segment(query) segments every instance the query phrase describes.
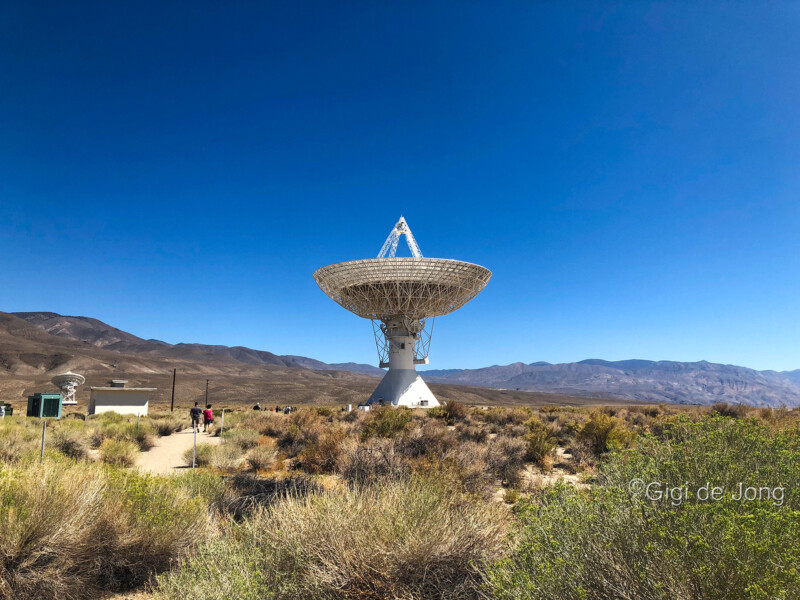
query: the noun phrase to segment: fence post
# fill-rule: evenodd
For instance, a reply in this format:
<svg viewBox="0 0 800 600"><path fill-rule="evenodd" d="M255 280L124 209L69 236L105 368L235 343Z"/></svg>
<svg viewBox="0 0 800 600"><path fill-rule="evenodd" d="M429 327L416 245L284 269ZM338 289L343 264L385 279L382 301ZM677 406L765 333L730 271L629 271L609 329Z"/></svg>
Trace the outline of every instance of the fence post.
<svg viewBox="0 0 800 600"><path fill-rule="evenodd" d="M44 451L45 447L46 425L46 421L43 421L43 425L42 436L41 446L40 463L44 462L43 461Z"/></svg>
<svg viewBox="0 0 800 600"><path fill-rule="evenodd" d="M192 468L196 468L196 449L197 445L196 441L197 435L197 428L193 426L193 435L194 439L193 446L193 457Z"/></svg>
<svg viewBox="0 0 800 600"><path fill-rule="evenodd" d="M225 410L223 407L222 412L222 414L220 428L220 436L221 438L224 428L224 422Z"/></svg>

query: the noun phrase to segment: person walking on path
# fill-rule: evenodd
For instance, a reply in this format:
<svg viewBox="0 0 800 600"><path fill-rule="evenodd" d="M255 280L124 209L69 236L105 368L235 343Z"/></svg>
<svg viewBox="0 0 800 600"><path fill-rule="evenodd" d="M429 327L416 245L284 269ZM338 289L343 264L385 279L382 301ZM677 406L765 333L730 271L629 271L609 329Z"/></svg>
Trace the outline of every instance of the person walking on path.
<svg viewBox="0 0 800 600"><path fill-rule="evenodd" d="M193 407L190 410L190 415L192 423L192 427L193 431L199 432L200 421L203 411L199 406L199 402L195 402Z"/></svg>
<svg viewBox="0 0 800 600"><path fill-rule="evenodd" d="M203 412L203 420L204 432L210 431L210 428L214 420L213 418L212 405L207 403L206 408Z"/></svg>

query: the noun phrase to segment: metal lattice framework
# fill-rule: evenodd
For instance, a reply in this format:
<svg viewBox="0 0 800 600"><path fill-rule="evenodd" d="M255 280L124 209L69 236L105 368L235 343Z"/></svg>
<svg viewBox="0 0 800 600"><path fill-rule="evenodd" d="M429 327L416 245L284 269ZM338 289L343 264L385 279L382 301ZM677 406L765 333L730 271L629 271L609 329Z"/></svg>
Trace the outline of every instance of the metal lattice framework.
<svg viewBox="0 0 800 600"><path fill-rule="evenodd" d="M369 319L385 320L395 317L403 317L410 320L418 320L447 314L463 306L478 294L487 285L492 273L482 266L457 260L415 257L394 257L390 258L367 259L337 263L320 268L313 275L320 288L331 298L343 307L361 317Z"/></svg>
<svg viewBox="0 0 800 600"><path fill-rule="evenodd" d="M423 256L419 247L407 223L402 215L391 231L379 253L377 258L395 257L399 242L400 237L405 236L408 247L411 252L413 257L420 258Z"/></svg>

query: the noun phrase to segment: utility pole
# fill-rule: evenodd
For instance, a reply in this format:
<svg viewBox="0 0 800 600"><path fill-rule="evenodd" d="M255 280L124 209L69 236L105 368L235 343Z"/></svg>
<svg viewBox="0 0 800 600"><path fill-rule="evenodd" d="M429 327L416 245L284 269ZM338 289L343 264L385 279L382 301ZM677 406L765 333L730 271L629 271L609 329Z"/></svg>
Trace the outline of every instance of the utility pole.
<svg viewBox="0 0 800 600"><path fill-rule="evenodd" d="M175 387L176 379L176 368L174 368L173 371L172 389L171 404L170 412L174 412Z"/></svg>
<svg viewBox="0 0 800 600"><path fill-rule="evenodd" d="M206 383L205 404L207 407L208 403L208 395L209 381L207 378Z"/></svg>

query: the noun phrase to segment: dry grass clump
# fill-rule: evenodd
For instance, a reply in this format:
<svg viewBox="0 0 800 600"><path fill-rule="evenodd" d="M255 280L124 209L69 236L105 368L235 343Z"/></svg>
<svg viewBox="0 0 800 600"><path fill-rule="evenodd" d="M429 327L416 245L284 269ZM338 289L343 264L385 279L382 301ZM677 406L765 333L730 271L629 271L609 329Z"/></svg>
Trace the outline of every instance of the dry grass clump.
<svg viewBox="0 0 800 600"><path fill-rule="evenodd" d="M182 456L185 465L191 467L194 459L194 463L196 467L207 467L215 469L224 473L234 473L245 466L245 456L238 445L225 443L218 445L213 445L206 443L198 443L196 447L196 455L194 447L190 447L185 450Z"/></svg>
<svg viewBox="0 0 800 600"><path fill-rule="evenodd" d="M253 471L266 471L272 469L277 463L278 459L277 450L273 447L261 445L250 449L245 456L248 463Z"/></svg>
<svg viewBox="0 0 800 600"><path fill-rule="evenodd" d="M466 423L459 423L455 426L455 430L461 440L482 443L486 441L489 433L487 429L483 426Z"/></svg>
<svg viewBox="0 0 800 600"><path fill-rule="evenodd" d="M54 431L51 437L51 443L54 448L66 456L75 460L80 460L88 458L88 452L86 436L75 430L61 428Z"/></svg>
<svg viewBox="0 0 800 600"><path fill-rule="evenodd" d="M189 597L200 600L224 597L251 599L273 597L304 599L345 599L428 598L469 599L480 597L485 566L501 554L504 544L507 515L501 507L479 503L455 490L446 481L417 477L407 480L389 481L377 486L338 489L301 498L286 497L264 511L260 511L217 542L205 547L176 571L160 578L159 596L168 600Z"/></svg>
<svg viewBox="0 0 800 600"><path fill-rule="evenodd" d="M7 417L8 423L0 425L0 461L7 463L13 463L18 461L28 454L35 453L37 448L37 441L41 433L41 428L19 426Z"/></svg>
<svg viewBox="0 0 800 600"><path fill-rule="evenodd" d="M182 420L172 417L166 417L154 421L155 432L160 437L165 437L171 435L180 431L184 428L185 424Z"/></svg>
<svg viewBox="0 0 800 600"><path fill-rule="evenodd" d="M186 449L182 456L185 465L191 467L193 464L197 467L207 467L211 465L213 453L215 447L207 443L199 443L195 446Z"/></svg>
<svg viewBox="0 0 800 600"><path fill-rule="evenodd" d="M126 440L106 439L101 445L99 449L100 458L104 463L120 467L129 467L134 466L138 452L138 447L132 442Z"/></svg>
<svg viewBox="0 0 800 600"><path fill-rule="evenodd" d="M344 445L340 465L340 474L345 481L363 484L384 480L404 478L410 471L410 464L401 453L397 451L396 445L393 440L382 438L371 438L360 444L354 442Z"/></svg>
<svg viewBox="0 0 800 600"><path fill-rule="evenodd" d="M255 430L243 428L235 428L231 429L227 429L222 433L222 437L226 444L234 445L239 447L241 451L246 451L258 445L259 437L259 432Z"/></svg>
<svg viewBox="0 0 800 600"><path fill-rule="evenodd" d="M486 463L490 472L499 477L505 487L514 487L518 485L521 479L521 474L525 464L525 458L529 447L523 439L504 436L499 436L489 444L487 450Z"/></svg>
<svg viewBox="0 0 800 600"><path fill-rule="evenodd" d="M90 464L48 460L42 466L36 462L18 468L0 467L0 512L2 519L0 530L0 598L7 600L81 600L100 597L102 591L122 591L141 585L155 573L168 568L174 558L182 556L194 543L196 534L205 535L209 522L207 511L203 510L201 501L192 499L171 482L102 468Z"/></svg>

